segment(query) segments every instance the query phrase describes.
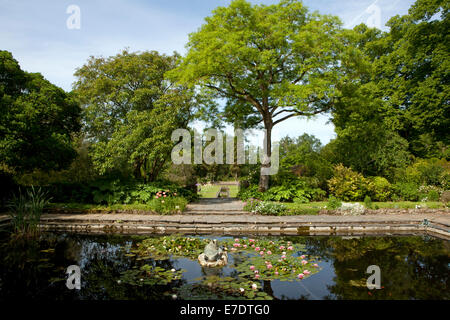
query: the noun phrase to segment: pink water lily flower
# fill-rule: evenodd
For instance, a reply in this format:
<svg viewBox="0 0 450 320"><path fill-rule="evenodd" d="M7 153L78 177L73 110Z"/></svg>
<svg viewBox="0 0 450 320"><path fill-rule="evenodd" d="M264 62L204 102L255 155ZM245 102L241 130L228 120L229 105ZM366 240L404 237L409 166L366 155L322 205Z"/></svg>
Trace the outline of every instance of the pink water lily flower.
<svg viewBox="0 0 450 320"><path fill-rule="evenodd" d="M308 263L306 260L302 260L301 263L304 265Z"/></svg>
<svg viewBox="0 0 450 320"><path fill-rule="evenodd" d="M268 252L267 250L267 254L270 255L273 253L269 250Z"/></svg>
<svg viewBox="0 0 450 320"><path fill-rule="evenodd" d="M239 239L237 238L233 241L238 242L239 242Z"/></svg>
<svg viewBox="0 0 450 320"><path fill-rule="evenodd" d="M279 275L279 272L277 271L274 272L275 275Z"/></svg>
<svg viewBox="0 0 450 320"><path fill-rule="evenodd" d="M244 243L243 248L247 248L247 244L246 246Z"/></svg>
<svg viewBox="0 0 450 320"><path fill-rule="evenodd" d="M255 247L255 251L260 251L260 247Z"/></svg>
<svg viewBox="0 0 450 320"><path fill-rule="evenodd" d="M250 265L250 270L254 270L255 268L256 267L252 265L251 267Z"/></svg>
<svg viewBox="0 0 450 320"><path fill-rule="evenodd" d="M261 250L259 254L261 255L264 255L264 252L262 251Z"/></svg>
<svg viewBox="0 0 450 320"><path fill-rule="evenodd" d="M273 266L270 264L268 264L267 267L269 269L271 269Z"/></svg>
<svg viewBox="0 0 450 320"><path fill-rule="evenodd" d="M255 277L257 279L261 276L258 274L256 274Z"/></svg>
<svg viewBox="0 0 450 320"><path fill-rule="evenodd" d="M284 255L281 256L282 259L286 259L286 256Z"/></svg>
<svg viewBox="0 0 450 320"><path fill-rule="evenodd" d="M293 250L293 248L294 247L290 246L286 249L291 250Z"/></svg>
<svg viewBox="0 0 450 320"><path fill-rule="evenodd" d="M280 250L284 250L286 248L284 246L280 246L279 248Z"/></svg>
<svg viewBox="0 0 450 320"><path fill-rule="evenodd" d="M307 275L311 273L309 270L304 270L303 273Z"/></svg>
<svg viewBox="0 0 450 320"><path fill-rule="evenodd" d="M315 264L312 266L317 267L318 267L318 264Z"/></svg>
<svg viewBox="0 0 450 320"><path fill-rule="evenodd" d="M305 255L301 255L300 258L303 259L305 258Z"/></svg>
<svg viewBox="0 0 450 320"><path fill-rule="evenodd" d="M304 276L301 272L299 275L298 273L298 278L301 279L305 278L304 277Z"/></svg>

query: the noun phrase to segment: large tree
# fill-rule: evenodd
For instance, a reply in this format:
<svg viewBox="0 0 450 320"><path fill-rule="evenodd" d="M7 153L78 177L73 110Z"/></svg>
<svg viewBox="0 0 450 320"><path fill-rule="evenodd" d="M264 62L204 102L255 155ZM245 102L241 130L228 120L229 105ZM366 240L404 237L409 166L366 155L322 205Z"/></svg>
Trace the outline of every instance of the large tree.
<svg viewBox="0 0 450 320"><path fill-rule="evenodd" d="M251 124L262 123L267 133L266 148L267 157L271 156L271 139L273 127L287 119L298 116L308 117L328 111L340 94L339 83L346 76L339 72L343 64L341 57L344 52L349 50L340 41L340 23L337 17L308 12L301 2L293 0L283 0L274 5L253 5L244 0L235 0L227 7L218 7L197 32L190 34L187 55L183 58L180 67L173 72L183 83L193 84L210 89L217 97L229 99L226 113ZM266 190L269 185L269 176L261 173L260 190ZM271 164L262 164L262 170Z"/></svg>
<svg viewBox="0 0 450 320"><path fill-rule="evenodd" d="M67 167L77 155L72 145L71 135L80 130L80 108L72 96L43 78L40 73L29 73L21 70L19 64L8 51L0 51L0 163L18 173L28 172L35 169L50 170L57 170Z"/></svg>
<svg viewBox="0 0 450 320"><path fill-rule="evenodd" d="M176 66L177 55L169 56L154 51L138 53L130 53L125 49L121 54L107 58L92 58L83 66L76 71L75 75L78 79L75 85L75 91L83 106L85 130L92 144L94 163L102 174L109 170L122 168L124 164L132 169L136 178L142 178L149 182L156 179L169 158L173 145L171 138L172 131L179 128L186 128L197 107L204 104L199 95L192 90L174 83L165 77L165 73Z"/></svg>

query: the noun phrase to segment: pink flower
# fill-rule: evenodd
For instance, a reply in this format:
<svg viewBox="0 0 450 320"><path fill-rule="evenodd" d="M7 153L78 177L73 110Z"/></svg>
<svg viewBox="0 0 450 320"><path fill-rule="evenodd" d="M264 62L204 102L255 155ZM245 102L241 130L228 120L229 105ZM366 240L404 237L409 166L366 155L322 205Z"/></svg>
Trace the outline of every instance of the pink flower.
<svg viewBox="0 0 450 320"><path fill-rule="evenodd" d="M247 245L245 244L244 243L243 248L247 248Z"/></svg>
<svg viewBox="0 0 450 320"><path fill-rule="evenodd" d="M290 246L286 249L291 250L293 250L293 248L294 247Z"/></svg>
<svg viewBox="0 0 450 320"><path fill-rule="evenodd" d="M257 274L260 272L257 270L255 270L254 273Z"/></svg>
<svg viewBox="0 0 450 320"><path fill-rule="evenodd" d="M264 252L262 251L261 250L259 254L261 255L264 255Z"/></svg>
<svg viewBox="0 0 450 320"><path fill-rule="evenodd" d="M286 259L286 256L284 255L281 256L282 259Z"/></svg>
<svg viewBox="0 0 450 320"><path fill-rule="evenodd" d="M304 270L303 273L307 275L311 273L309 270Z"/></svg>
<svg viewBox="0 0 450 320"><path fill-rule="evenodd" d="M286 248L284 246L280 246L279 248L280 250L284 250Z"/></svg>
<svg viewBox="0 0 450 320"><path fill-rule="evenodd" d="M249 239L249 242L255 242L255 240L253 239Z"/></svg>
<svg viewBox="0 0 450 320"><path fill-rule="evenodd" d="M306 260L302 260L301 263L304 265L308 263Z"/></svg>
<svg viewBox="0 0 450 320"><path fill-rule="evenodd" d="M289 241L286 243L289 245L291 245L291 242Z"/></svg>
<svg viewBox="0 0 450 320"><path fill-rule="evenodd" d="M267 267L269 269L271 269L273 266L270 264L268 264Z"/></svg>
<svg viewBox="0 0 450 320"><path fill-rule="evenodd" d="M301 279L303 279L304 276L301 272L299 275L298 273L298 278Z"/></svg>
<svg viewBox="0 0 450 320"><path fill-rule="evenodd" d="M172 194L175 196L178 194L176 193Z"/></svg>
<svg viewBox="0 0 450 320"><path fill-rule="evenodd" d="M163 197L167 197L166 193L165 195L164 193Z"/></svg>
<svg viewBox="0 0 450 320"><path fill-rule="evenodd" d="M318 264L315 264L312 266L317 267L318 267Z"/></svg>
<svg viewBox="0 0 450 320"><path fill-rule="evenodd" d="M259 274L256 274L255 277L257 279L260 277Z"/></svg>
<svg viewBox="0 0 450 320"><path fill-rule="evenodd" d="M254 270L255 268L255 266L250 266L250 270Z"/></svg>
<svg viewBox="0 0 450 320"><path fill-rule="evenodd" d="M238 242L239 242L239 239L237 238L233 241Z"/></svg>
<svg viewBox="0 0 450 320"><path fill-rule="evenodd" d="M269 250L268 252L267 250L267 254L270 255L273 253Z"/></svg>
<svg viewBox="0 0 450 320"><path fill-rule="evenodd" d="M231 248L232 251L237 251L237 249L235 248Z"/></svg>
<svg viewBox="0 0 450 320"><path fill-rule="evenodd" d="M180 249L183 247L180 245L177 247Z"/></svg>
<svg viewBox="0 0 450 320"><path fill-rule="evenodd" d="M279 274L278 271L275 271L274 274L277 275Z"/></svg>
<svg viewBox="0 0 450 320"><path fill-rule="evenodd" d="M255 248L255 245L254 244L250 247Z"/></svg>
<svg viewBox="0 0 450 320"><path fill-rule="evenodd" d="M255 251L260 251L260 248L259 247L255 247Z"/></svg>
<svg viewBox="0 0 450 320"><path fill-rule="evenodd" d="M240 247L240 244L238 243L234 243L233 246L236 247Z"/></svg>
<svg viewBox="0 0 450 320"><path fill-rule="evenodd" d="M300 258L303 259L305 258L305 255L301 255Z"/></svg>

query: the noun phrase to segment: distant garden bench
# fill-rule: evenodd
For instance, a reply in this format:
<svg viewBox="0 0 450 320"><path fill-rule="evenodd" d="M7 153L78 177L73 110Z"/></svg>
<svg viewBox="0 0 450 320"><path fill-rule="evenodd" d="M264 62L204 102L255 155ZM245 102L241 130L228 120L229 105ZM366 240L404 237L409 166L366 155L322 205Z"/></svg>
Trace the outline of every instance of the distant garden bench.
<svg viewBox="0 0 450 320"><path fill-rule="evenodd" d="M229 197L229 188L227 187L221 187L219 191L217 192L216 197L219 198L225 197Z"/></svg>

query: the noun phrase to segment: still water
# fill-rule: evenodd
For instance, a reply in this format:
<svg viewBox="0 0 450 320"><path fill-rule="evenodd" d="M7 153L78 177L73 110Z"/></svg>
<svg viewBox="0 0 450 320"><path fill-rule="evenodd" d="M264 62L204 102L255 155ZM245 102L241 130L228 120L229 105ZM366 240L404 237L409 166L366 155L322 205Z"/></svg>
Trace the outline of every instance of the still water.
<svg viewBox="0 0 450 320"><path fill-rule="evenodd" d="M116 235L87 235L64 233L43 233L38 241L11 241L8 234L2 233L0 241L0 300L15 299L58 300L125 300L192 299L220 299L231 298L216 291L200 290L197 284L209 277L230 278L237 277L238 270L232 266L238 266L242 257L229 251L229 262L227 266L219 269L206 269L201 267L196 259L191 257L146 257L142 259L129 251L148 236ZM373 300L378 299L431 299L446 300L450 298L449 286L450 264L450 241L425 236L327 237L308 236L304 237L263 237L277 241L287 241L302 248L296 255L304 254L314 258L319 271L301 280L283 281L279 279L253 281L266 297L286 300L310 299L314 300L359 299ZM180 270L180 277L166 283L156 281L139 285L134 285L121 280L126 271L134 269L145 264L165 270ZM66 270L69 265L78 265L81 271L81 290L69 290L66 285L67 275ZM381 290L369 290L365 284L369 275L365 272L370 265L379 265L381 273Z"/></svg>

